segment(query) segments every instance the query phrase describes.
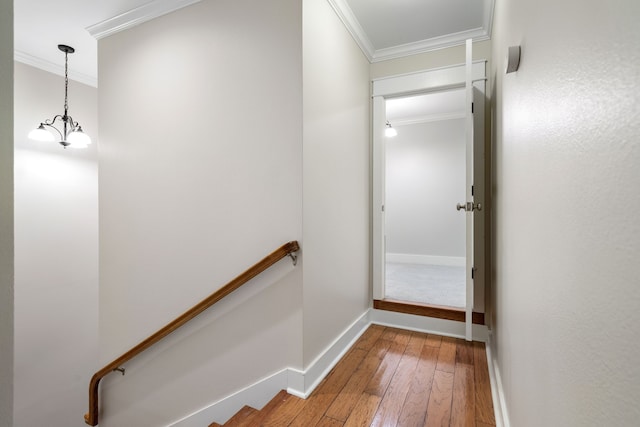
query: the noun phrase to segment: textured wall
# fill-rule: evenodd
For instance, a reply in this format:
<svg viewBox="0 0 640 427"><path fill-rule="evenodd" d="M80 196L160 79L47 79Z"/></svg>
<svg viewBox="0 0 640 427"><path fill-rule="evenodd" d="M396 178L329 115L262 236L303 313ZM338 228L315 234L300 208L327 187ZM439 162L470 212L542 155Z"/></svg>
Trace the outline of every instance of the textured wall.
<svg viewBox="0 0 640 427"><path fill-rule="evenodd" d="M13 324L14 306L13 302L14 278L14 268L13 195L13 38L13 1L0 2L0 427L13 427Z"/></svg>
<svg viewBox="0 0 640 427"><path fill-rule="evenodd" d="M635 361L639 350L640 294L640 224L638 220L640 175L640 101L638 95L640 76L640 25L640 2L629 0L599 1L497 0L493 41L496 87L494 98L495 138L495 322L496 354L512 426L635 426L640 418L640 368ZM522 45L522 59L518 73L504 75L504 59L509 45Z"/></svg>
<svg viewBox="0 0 640 427"><path fill-rule="evenodd" d="M303 0L304 125L303 176L304 186L303 211L305 264L304 269L304 358L306 366L358 317L364 313L370 304L369 265L370 242L369 131L369 101L368 62L326 0Z"/></svg>

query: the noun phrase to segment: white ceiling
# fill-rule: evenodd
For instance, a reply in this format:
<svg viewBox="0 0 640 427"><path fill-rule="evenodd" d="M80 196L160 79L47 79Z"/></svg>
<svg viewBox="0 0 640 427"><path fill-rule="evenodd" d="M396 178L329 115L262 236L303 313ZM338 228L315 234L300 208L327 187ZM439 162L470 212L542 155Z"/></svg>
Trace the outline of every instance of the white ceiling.
<svg viewBox="0 0 640 427"><path fill-rule="evenodd" d="M466 95L465 88L434 92L425 94L394 98L387 99L385 103L386 109L386 118L392 126L398 126L442 120L461 118L465 116Z"/></svg>
<svg viewBox="0 0 640 427"><path fill-rule="evenodd" d="M375 62L409 55L461 44L467 39L471 38L475 41L488 40L491 34L494 0L328 0L332 5L370 61Z"/></svg>
<svg viewBox="0 0 640 427"><path fill-rule="evenodd" d="M14 45L16 59L49 71L58 73L63 72L64 54L58 50L57 44L66 44L75 48L76 52L69 57L70 76L76 80L95 85L97 77L97 40L86 30L88 26L112 17L149 2L149 0L56 0L14 0Z"/></svg>
<svg viewBox="0 0 640 427"><path fill-rule="evenodd" d="M57 44L66 44L75 48L76 52L69 57L70 78L92 85L97 85L97 38L102 37L196 2L201 0L14 0L15 56L17 60L59 74L63 73L64 55L57 48ZM371 62L398 57L463 43L465 39L484 40L489 38L494 0L328 0L365 54Z"/></svg>

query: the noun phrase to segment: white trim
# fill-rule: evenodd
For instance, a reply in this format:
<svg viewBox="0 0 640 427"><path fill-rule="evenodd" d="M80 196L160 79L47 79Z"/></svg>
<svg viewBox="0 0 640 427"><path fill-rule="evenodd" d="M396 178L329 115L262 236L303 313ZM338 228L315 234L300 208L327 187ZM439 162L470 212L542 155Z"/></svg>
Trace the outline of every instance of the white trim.
<svg viewBox="0 0 640 427"><path fill-rule="evenodd" d="M496 427L510 427L510 425L504 391L497 360L493 356L496 352L494 346L494 342L490 331L486 345L487 358L494 411Z"/></svg>
<svg viewBox="0 0 640 427"><path fill-rule="evenodd" d="M372 102L372 152L371 156L372 168L372 188L381 190L379 191L374 191L372 197L372 250L373 254L372 265L372 269L373 299L383 299L385 294L385 260L386 244L384 228L385 228L385 214L384 210L385 200L385 139L384 132L386 120L386 109L384 97L378 96L374 96Z"/></svg>
<svg viewBox="0 0 640 427"><path fill-rule="evenodd" d="M204 425L208 425L214 420L223 420L224 423L235 414L241 408L246 405L256 408L262 408L281 390L286 389L287 385L287 369L282 370L251 385L229 396L209 405L170 424L166 427L200 427Z"/></svg>
<svg viewBox="0 0 640 427"><path fill-rule="evenodd" d="M18 50L14 50L14 60L25 64L60 76L64 76L64 66L33 56ZM69 79L94 87L98 85L97 77L77 72L71 69L69 69L68 75Z"/></svg>
<svg viewBox="0 0 640 427"><path fill-rule="evenodd" d="M425 123L445 121L447 120L464 119L466 116L464 110L459 112L450 113L434 114L432 115L415 117L396 120L393 120L393 125L394 127L406 125L420 124Z"/></svg>
<svg viewBox="0 0 640 427"><path fill-rule="evenodd" d="M342 357L352 346L355 342L366 330L371 323L369 317L369 309L354 322L310 364L304 372L290 370L297 375L303 374L304 389L296 389L290 386L287 392L302 397L307 398ZM298 379L297 383L301 383Z"/></svg>
<svg viewBox="0 0 640 427"><path fill-rule="evenodd" d="M452 257L428 255L413 254L391 253L386 253L386 262L413 264L439 265L444 266L452 266L465 267L465 257Z"/></svg>
<svg viewBox="0 0 640 427"><path fill-rule="evenodd" d="M308 395L305 391L305 371L293 368L289 368L287 371L288 384L286 388L288 393L300 398L306 399Z"/></svg>
<svg viewBox="0 0 640 427"><path fill-rule="evenodd" d="M98 40L116 33L130 28L161 16L201 1L202 0L156 0L134 9L85 28L92 36Z"/></svg>
<svg viewBox="0 0 640 427"><path fill-rule="evenodd" d="M374 49L371 42L345 0L327 0L334 10L351 36L367 58L370 63L373 62L374 54Z"/></svg>
<svg viewBox="0 0 640 427"><path fill-rule="evenodd" d="M485 28L490 39L491 33L492 35L493 18L495 7L495 0L490 0L485 3L484 13L483 20L483 28Z"/></svg>
<svg viewBox="0 0 640 427"><path fill-rule="evenodd" d="M465 67L465 63L454 64L448 65L432 68L425 70L414 71L403 73L396 74L391 76L380 77L372 79L372 82L383 81L385 80L416 75L420 75L424 73L430 73L434 71L444 70L448 70L454 68ZM472 61L475 64L483 64L487 62L486 58ZM486 76L482 77L484 78L479 78L479 80L487 80ZM464 79L461 83L461 87L465 86L464 85ZM381 94L375 94L371 96L380 95Z"/></svg>
<svg viewBox="0 0 640 427"><path fill-rule="evenodd" d="M490 39L490 34L484 27L480 27L455 33L449 34L415 42L383 49L379 49L374 52L372 63L379 62L427 52L440 49L461 45L465 44L465 40L472 38L474 42L486 41Z"/></svg>
<svg viewBox="0 0 640 427"><path fill-rule="evenodd" d="M474 87L473 86L473 44L471 39L467 39L465 54L466 58L465 65L465 90L466 98L465 109L466 115L465 126L466 166L465 170L466 174L466 184L465 189L467 202L474 201L473 187L474 181L474 162L475 158L474 141L474 127L473 104ZM465 211L466 231L466 266L465 270L466 276L466 303L465 308L466 340L472 341L472 318L474 299L474 289L473 270L475 261L474 252L474 212Z"/></svg>
<svg viewBox="0 0 640 427"><path fill-rule="evenodd" d="M464 88L466 80L465 64L460 64L451 66L443 67L416 72L380 78L373 80L372 96L395 97L407 94L445 90L451 88ZM483 81L486 79L486 60L475 60L472 67L473 73L473 81Z"/></svg>
<svg viewBox="0 0 640 427"><path fill-rule="evenodd" d="M430 333L464 339L465 337L465 323L450 320L427 317L384 310L371 309L371 323L425 333ZM473 340L482 342L486 342L488 338L488 329L486 325L481 325L473 324Z"/></svg>

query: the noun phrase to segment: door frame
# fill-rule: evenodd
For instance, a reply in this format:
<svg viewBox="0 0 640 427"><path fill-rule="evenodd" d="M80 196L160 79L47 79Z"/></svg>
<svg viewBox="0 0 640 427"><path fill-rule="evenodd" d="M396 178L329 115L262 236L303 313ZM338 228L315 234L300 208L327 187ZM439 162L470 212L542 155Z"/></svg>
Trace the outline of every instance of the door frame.
<svg viewBox="0 0 640 427"><path fill-rule="evenodd" d="M384 130L386 122L385 100L389 98L442 91L457 88L464 88L466 77L465 64L461 64L375 79L372 82L372 201L372 268L373 300L380 300L384 299L385 255L384 229L385 225L384 210L385 201L384 197L385 179L384 151L385 143ZM486 74L486 60L478 60L472 62L472 76L474 95L474 166L473 170L474 180L474 201L483 205L484 209L474 213L474 266L475 270L473 285L474 291L473 312L485 313L485 231L486 206L485 185L485 124Z"/></svg>

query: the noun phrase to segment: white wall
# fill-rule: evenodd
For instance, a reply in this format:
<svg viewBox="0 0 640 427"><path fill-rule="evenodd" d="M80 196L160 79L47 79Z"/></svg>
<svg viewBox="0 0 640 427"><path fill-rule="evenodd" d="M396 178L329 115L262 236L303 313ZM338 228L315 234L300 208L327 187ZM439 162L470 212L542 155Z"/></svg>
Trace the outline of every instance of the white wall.
<svg viewBox="0 0 640 427"><path fill-rule="evenodd" d="M62 113L64 78L20 63L15 63L15 355L15 389L14 414L16 427L42 425L65 427L84 425L82 416L88 407L87 396L88 380L98 366L98 244L97 89L73 81L69 82L69 113L94 140L87 149L63 149L62 145L28 140L27 134L42 121Z"/></svg>
<svg viewBox="0 0 640 427"><path fill-rule="evenodd" d="M303 61L304 103L303 212L305 265L304 270L304 363L307 367L337 336L366 311L370 304L370 204L369 101L368 62L326 0L303 0Z"/></svg>
<svg viewBox="0 0 640 427"><path fill-rule="evenodd" d="M464 119L447 120L396 126L399 134L395 137L386 139L385 147L386 163L385 195L386 253L454 257L465 257L465 216L455 209L456 204L465 201L465 151Z"/></svg>
<svg viewBox="0 0 640 427"><path fill-rule="evenodd" d="M302 56L301 3L297 0L206 0L99 41L100 171L100 313L101 359L107 363L204 298L288 240L302 240ZM302 368L302 262L294 269L287 258L271 273L259 278L159 346L126 365L126 377L111 376L104 382L101 426L155 426L167 424L283 368Z"/></svg>
<svg viewBox="0 0 640 427"><path fill-rule="evenodd" d="M13 1L0 2L0 427L13 427L13 376L14 348L13 339L14 309L14 247L13 157L13 16Z"/></svg>
<svg viewBox="0 0 640 427"><path fill-rule="evenodd" d="M494 106L495 126L495 336L496 356L512 426L633 426L640 420L640 367L636 362L640 349L638 329L640 322L640 269L639 174L640 156L640 104L638 93L640 78L640 25L640 2L628 0L606 2L570 0L559 2L551 0L505 1L496 1L493 72L497 87ZM504 75L504 58L510 45L522 45L522 59L518 73Z"/></svg>

